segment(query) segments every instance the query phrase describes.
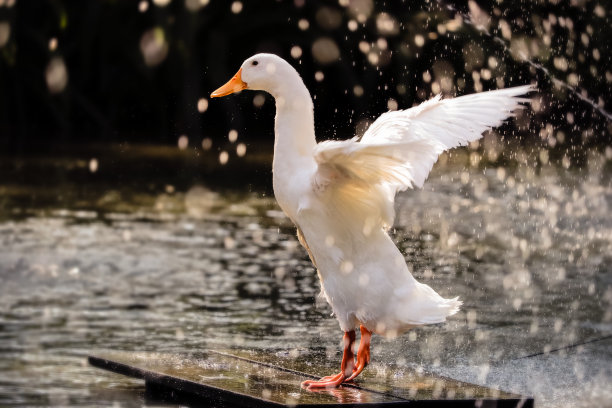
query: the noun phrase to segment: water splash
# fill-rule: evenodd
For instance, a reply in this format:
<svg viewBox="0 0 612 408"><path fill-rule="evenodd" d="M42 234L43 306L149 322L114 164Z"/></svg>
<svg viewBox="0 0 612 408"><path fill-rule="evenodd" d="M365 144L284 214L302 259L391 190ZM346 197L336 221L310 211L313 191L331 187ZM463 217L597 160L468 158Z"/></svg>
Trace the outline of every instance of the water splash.
<svg viewBox="0 0 612 408"><path fill-rule="evenodd" d="M538 71L542 73L555 85L568 91L580 100L590 105L596 111L610 121L612 121L612 114L606 110L592 99L588 97L585 89L580 90L576 87L572 86L566 82L559 79L555 76L545 67L541 64L529 58L527 54L520 50L519 54L523 62ZM506 41L498 36L490 32L488 28L484 25L477 22L473 21L471 17L451 4L447 4L442 0L436 0L439 5L457 15L461 18L464 23L472 27L489 38L494 42L501 46L505 54L511 55L511 51Z"/></svg>

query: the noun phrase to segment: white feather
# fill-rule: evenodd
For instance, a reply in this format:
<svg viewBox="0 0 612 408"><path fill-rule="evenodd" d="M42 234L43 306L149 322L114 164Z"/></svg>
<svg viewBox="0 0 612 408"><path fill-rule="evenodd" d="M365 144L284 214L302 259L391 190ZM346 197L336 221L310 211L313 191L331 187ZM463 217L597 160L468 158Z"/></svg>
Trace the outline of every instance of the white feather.
<svg viewBox="0 0 612 408"><path fill-rule="evenodd" d="M356 138L344 141L330 141L319 143L313 151L319 170L313 175L313 183L319 192L331 189L337 190L331 193L341 208L352 208L357 214L368 214L376 219L377 224L384 227L392 225L394 217L394 197L397 192L414 186L421 187L439 156L444 151L479 139L485 131L499 125L527 100L517 97L532 90L531 85L487 92L450 99L441 99L440 95L414 108L384 113L370 126L360 141Z"/></svg>
<svg viewBox="0 0 612 408"><path fill-rule="evenodd" d="M393 206L396 192L414 186L421 187L441 152L480 138L483 132L502 123L525 99L516 97L530 91L532 87L527 86L448 99L435 98L412 109L382 114L360 139L316 143L312 99L298 73L284 60L269 54L259 54L245 61L242 66L242 77L250 89L260 89L272 93L277 105L273 170L273 181L275 196L280 206L300 230L299 238L318 270L323 292L344 331L352 330L361 325L384 336L398 334L416 325L438 323L457 312L461 303L457 298L445 299L428 286L417 282L410 272L403 256L384 229L393 224L394 212Z"/></svg>

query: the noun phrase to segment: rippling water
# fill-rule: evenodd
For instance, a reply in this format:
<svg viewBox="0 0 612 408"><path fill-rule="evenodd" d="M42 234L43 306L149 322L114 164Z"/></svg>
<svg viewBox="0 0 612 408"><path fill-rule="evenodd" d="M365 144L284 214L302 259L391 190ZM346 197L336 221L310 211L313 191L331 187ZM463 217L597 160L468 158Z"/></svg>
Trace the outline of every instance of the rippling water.
<svg viewBox="0 0 612 408"><path fill-rule="evenodd" d="M142 388L139 383L90 368L86 363L87 353L100 349L176 352L209 348L235 348L266 351L287 362L323 355L330 358L323 368L313 366L312 372L336 366L341 332L327 305L318 298L319 287L314 269L296 240L293 228L261 185L229 190L182 179L175 185L163 180L153 187L139 184L112 188L113 182L56 177L47 185L32 185L23 174L21 184L5 177L1 186L3 197L0 227L0 405L142 406ZM487 373L497 365L529 355L612 335L612 216L611 163L604 153L591 152L586 168L574 169L550 165L535 169L525 164L502 166L470 166L470 158L460 153L441 159L423 190L400 194L394 235L418 279L431 285L444 296L461 296L464 309L444 325L420 328L389 342L375 337L372 366L366 371L423 369L461 378L469 367L485 367L474 379L487 383ZM610 396L612 351L607 345L595 365L586 368L580 359L573 360L574 376L589 386L578 400L595 401ZM566 395L560 390L542 396L539 400L556 406ZM249 177L238 168L231 173L237 178Z"/></svg>

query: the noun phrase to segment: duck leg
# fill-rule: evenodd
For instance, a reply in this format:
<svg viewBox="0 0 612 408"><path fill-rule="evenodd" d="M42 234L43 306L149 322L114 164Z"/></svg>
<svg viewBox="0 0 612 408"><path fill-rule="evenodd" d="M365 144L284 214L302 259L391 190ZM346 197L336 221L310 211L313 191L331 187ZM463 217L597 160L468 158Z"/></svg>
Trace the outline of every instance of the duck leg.
<svg viewBox="0 0 612 408"><path fill-rule="evenodd" d="M344 333L343 339L344 347L340 373L333 375L324 377L319 380L309 380L302 382L302 387L307 389L324 388L333 388L337 387L345 381L347 377L351 376L354 371L355 367L354 354L352 348L355 341L355 331L351 330Z"/></svg>
<svg viewBox="0 0 612 408"><path fill-rule="evenodd" d="M368 331L363 325L360 326L361 336L359 347L357 354L357 362L350 377L344 380L346 382L351 381L360 374L370 361L370 344L372 332Z"/></svg>

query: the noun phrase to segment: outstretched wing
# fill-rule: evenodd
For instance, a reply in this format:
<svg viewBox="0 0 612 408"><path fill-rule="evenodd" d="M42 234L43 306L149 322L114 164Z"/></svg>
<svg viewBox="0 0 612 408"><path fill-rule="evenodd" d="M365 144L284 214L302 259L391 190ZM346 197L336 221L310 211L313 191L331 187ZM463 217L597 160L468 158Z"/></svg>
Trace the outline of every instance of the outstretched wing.
<svg viewBox="0 0 612 408"><path fill-rule="evenodd" d="M518 97L535 89L531 85L479 93L448 99L441 99L440 95L413 108L405 110L384 113L370 126L361 139L361 143L367 144L390 143L424 140L434 140L442 144L445 150L466 145L470 142L480 139L485 131L500 125L508 118L514 115L514 111L521 106L520 102L527 102L528 99ZM421 169L413 178L415 185L421 188L436 159L432 163L429 156L412 164Z"/></svg>
<svg viewBox="0 0 612 408"><path fill-rule="evenodd" d="M481 137L483 132L499 125L528 99L518 97L534 90L530 85L469 95L451 99L442 99L438 96L411 109L389 112L382 115L372 124L360 140L328 141L320 143L315 147L314 156L319 166L313 178L314 189L321 194L328 194L331 202L340 212L353 218L365 220L364 232L377 226L391 226L394 218L394 197L397 192L414 186L421 187L440 153L451 148L464 145Z"/></svg>

